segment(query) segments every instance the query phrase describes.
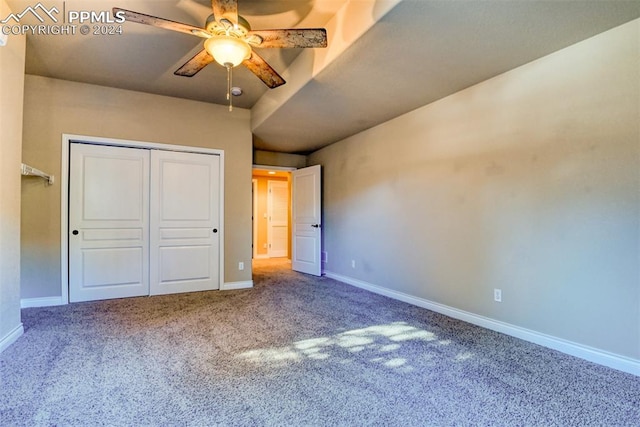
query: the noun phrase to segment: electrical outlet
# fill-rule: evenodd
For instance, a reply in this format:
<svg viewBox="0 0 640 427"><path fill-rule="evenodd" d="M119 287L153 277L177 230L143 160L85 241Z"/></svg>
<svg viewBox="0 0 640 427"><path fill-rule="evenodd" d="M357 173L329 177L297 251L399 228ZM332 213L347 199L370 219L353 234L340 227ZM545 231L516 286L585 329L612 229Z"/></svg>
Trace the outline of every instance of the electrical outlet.
<svg viewBox="0 0 640 427"><path fill-rule="evenodd" d="M240 270L244 270L244 262L239 262L238 265L238 269Z"/></svg>
<svg viewBox="0 0 640 427"><path fill-rule="evenodd" d="M263 246L264 249L268 248L267 247L267 243L264 243Z"/></svg>
<svg viewBox="0 0 640 427"><path fill-rule="evenodd" d="M328 253L325 251L321 251L321 262L323 262L327 263L328 261Z"/></svg>
<svg viewBox="0 0 640 427"><path fill-rule="evenodd" d="M351 260L351 266L354 270L356 267L356 262L355 260Z"/></svg>
<svg viewBox="0 0 640 427"><path fill-rule="evenodd" d="M494 301L497 302L502 302L502 296L501 289L496 289L498 288L494 289Z"/></svg>

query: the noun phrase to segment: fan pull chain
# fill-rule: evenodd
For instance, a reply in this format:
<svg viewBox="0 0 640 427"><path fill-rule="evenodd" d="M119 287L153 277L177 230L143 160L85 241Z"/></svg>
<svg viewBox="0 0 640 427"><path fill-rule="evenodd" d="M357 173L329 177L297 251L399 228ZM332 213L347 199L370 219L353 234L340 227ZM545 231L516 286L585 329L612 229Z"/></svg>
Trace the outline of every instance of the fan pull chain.
<svg viewBox="0 0 640 427"><path fill-rule="evenodd" d="M229 112L233 111L231 92L232 82L232 64L230 63L225 63L225 66L227 70L227 99L229 102Z"/></svg>

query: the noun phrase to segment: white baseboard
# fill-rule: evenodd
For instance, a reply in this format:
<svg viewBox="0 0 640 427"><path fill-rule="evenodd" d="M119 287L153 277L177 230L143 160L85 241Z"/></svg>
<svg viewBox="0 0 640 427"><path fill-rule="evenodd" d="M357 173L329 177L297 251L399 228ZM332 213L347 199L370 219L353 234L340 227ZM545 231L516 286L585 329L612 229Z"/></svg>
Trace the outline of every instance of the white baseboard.
<svg viewBox="0 0 640 427"><path fill-rule="evenodd" d="M64 305L67 303L63 302L61 295L54 297L30 298L21 299L21 308L43 307L52 306Z"/></svg>
<svg viewBox="0 0 640 427"><path fill-rule="evenodd" d="M253 282L254 281L250 280L248 281L226 282L220 288L220 290L231 290L244 289L253 288Z"/></svg>
<svg viewBox="0 0 640 427"><path fill-rule="evenodd" d="M640 360L633 359L538 332L458 309L418 297L385 288L380 286L325 270L324 274L328 277L347 284L398 300L454 318L546 347L608 367L640 376Z"/></svg>
<svg viewBox="0 0 640 427"><path fill-rule="evenodd" d="M22 323L17 326L4 337L0 339L0 353L2 352L17 340L21 336L22 336L24 332L24 328Z"/></svg>

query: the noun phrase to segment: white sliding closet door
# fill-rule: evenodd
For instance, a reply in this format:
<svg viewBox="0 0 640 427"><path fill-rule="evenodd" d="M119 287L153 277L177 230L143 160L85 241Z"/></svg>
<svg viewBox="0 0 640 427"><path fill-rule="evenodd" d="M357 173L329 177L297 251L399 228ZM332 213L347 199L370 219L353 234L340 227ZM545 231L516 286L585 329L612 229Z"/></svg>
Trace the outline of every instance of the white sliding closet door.
<svg viewBox="0 0 640 427"><path fill-rule="evenodd" d="M69 203L69 292L71 302L149 295L149 150L82 144L71 144Z"/></svg>
<svg viewBox="0 0 640 427"><path fill-rule="evenodd" d="M220 156L212 155L154 150L151 154L151 234L150 238L151 250L151 280L150 295L219 289L220 227L219 209L220 197Z"/></svg>

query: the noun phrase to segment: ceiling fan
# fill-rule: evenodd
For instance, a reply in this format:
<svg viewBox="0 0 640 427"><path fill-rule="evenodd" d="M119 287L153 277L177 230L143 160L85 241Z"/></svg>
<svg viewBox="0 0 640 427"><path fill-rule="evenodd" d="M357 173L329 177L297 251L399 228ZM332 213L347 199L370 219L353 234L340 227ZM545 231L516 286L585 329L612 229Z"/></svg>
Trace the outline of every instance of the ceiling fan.
<svg viewBox="0 0 640 427"><path fill-rule="evenodd" d="M114 16L122 17L127 21L144 24L205 38L203 49L173 73L179 76L192 77L214 60L227 69L227 98L232 109L230 93L231 89L231 69L241 64L250 70L270 88L275 88L282 85L286 82L253 48L311 48L327 46L327 37L325 28L303 29L286 29L252 30L248 22L238 14L238 0L211 0L212 14L207 19L203 28L119 8L113 8Z"/></svg>

